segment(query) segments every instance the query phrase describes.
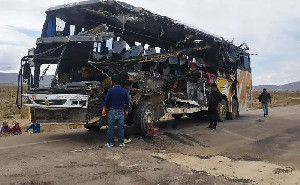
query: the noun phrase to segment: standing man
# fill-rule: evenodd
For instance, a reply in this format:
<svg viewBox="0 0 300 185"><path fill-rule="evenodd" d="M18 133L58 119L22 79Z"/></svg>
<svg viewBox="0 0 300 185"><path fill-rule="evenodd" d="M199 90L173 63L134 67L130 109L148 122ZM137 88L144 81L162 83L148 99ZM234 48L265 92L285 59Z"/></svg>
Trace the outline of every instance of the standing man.
<svg viewBox="0 0 300 185"><path fill-rule="evenodd" d="M269 102L271 105L271 97L270 93L268 93L266 88L264 88L262 93L260 94L259 98L259 102L263 103L262 104L263 111L264 113L264 118L267 114L268 116L268 108Z"/></svg>
<svg viewBox="0 0 300 185"><path fill-rule="evenodd" d="M220 106L221 108L222 95L217 87L217 85L216 83L212 83L211 86L211 92L208 101L208 112L210 124L207 128L210 128L211 130L215 129L216 131L217 122L219 118Z"/></svg>
<svg viewBox="0 0 300 185"><path fill-rule="evenodd" d="M125 89L121 87L121 79L119 76L115 76L113 80L113 87L108 90L105 100L104 107L103 106L102 116L106 116L107 110L108 112L108 126L107 137L108 141L107 145L108 147L112 147L114 142L114 129L115 123L117 123L118 129L118 139L119 147L123 147L125 146L124 141L124 121L128 116L129 101L129 97L128 93Z"/></svg>

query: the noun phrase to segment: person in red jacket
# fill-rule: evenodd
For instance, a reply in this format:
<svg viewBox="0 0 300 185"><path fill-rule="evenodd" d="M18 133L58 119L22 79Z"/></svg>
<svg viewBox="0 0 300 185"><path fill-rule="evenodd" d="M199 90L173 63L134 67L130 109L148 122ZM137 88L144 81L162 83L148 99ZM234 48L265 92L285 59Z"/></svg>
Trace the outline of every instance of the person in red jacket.
<svg viewBox="0 0 300 185"><path fill-rule="evenodd" d="M22 134L21 127L19 123L17 122L16 121L14 125L11 129L11 133L15 134L13 135L18 135Z"/></svg>

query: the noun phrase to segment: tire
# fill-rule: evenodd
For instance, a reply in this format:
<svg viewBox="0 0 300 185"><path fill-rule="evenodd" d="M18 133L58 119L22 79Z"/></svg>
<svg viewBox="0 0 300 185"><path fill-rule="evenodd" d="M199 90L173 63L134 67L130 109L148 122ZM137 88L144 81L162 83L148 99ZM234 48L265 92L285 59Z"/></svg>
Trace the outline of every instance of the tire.
<svg viewBox="0 0 300 185"><path fill-rule="evenodd" d="M134 116L133 123L134 127L142 134L145 134L149 126L153 126L154 124L154 110L153 105L148 102L141 102L137 107L134 112Z"/></svg>
<svg viewBox="0 0 300 185"><path fill-rule="evenodd" d="M101 112L103 107L103 103L101 102L100 101L99 105L97 101L89 101L87 109L87 113L86 117L87 123L88 128L90 126L97 126L99 124L107 125L107 118L103 117ZM95 118L97 121L98 122L93 122L94 120ZM98 119L100 120L97 120Z"/></svg>
<svg viewBox="0 0 300 185"><path fill-rule="evenodd" d="M87 124L83 126L90 131L94 132L98 132L100 130L101 126L93 125L92 125Z"/></svg>
<svg viewBox="0 0 300 185"><path fill-rule="evenodd" d="M173 118L178 120L182 118L183 116L183 114L173 114L173 116L172 114Z"/></svg>
<svg viewBox="0 0 300 185"><path fill-rule="evenodd" d="M224 98L221 102L220 112L219 113L219 119L221 122L226 120L227 110L227 103L225 99Z"/></svg>
<svg viewBox="0 0 300 185"><path fill-rule="evenodd" d="M233 120L234 119L239 116L238 105L238 101L235 99L233 99L232 102L232 111L229 115L229 118Z"/></svg>

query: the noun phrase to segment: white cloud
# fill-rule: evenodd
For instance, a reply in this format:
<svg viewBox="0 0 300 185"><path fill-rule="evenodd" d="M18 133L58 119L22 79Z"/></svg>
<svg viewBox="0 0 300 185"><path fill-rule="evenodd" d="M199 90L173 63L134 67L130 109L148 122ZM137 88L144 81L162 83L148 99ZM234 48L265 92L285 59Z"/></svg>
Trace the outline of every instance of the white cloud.
<svg viewBox="0 0 300 185"><path fill-rule="evenodd" d="M132 5L143 7L156 13L168 16L175 19L188 23L230 40L234 39L234 43L239 44L246 41L249 46L251 53L258 53L259 56L252 56L253 78L253 84L280 84L300 80L299 72L300 70L298 51L300 51L300 1L292 0L288 1L284 0L203 0L180 0L176 1L172 0L155 0L151 1L147 0L123 0ZM13 66L17 66L22 55L27 54L27 49L35 45L35 39L23 33L21 33L9 26L20 28L26 28L36 32L40 32L45 18L45 10L50 7L61 4L77 1L73 0L52 0L48 1L32 0L30 2L23 0L13 0L7 1L1 0L0 5L0 20L1 24L0 31L0 70L5 70L7 65ZM3 43L10 46L3 46Z"/></svg>
<svg viewBox="0 0 300 185"><path fill-rule="evenodd" d="M1 38L1 42L4 43L11 45L16 45L29 46L33 44L31 43L35 41L35 38L30 37L27 35L19 31L15 28L10 26L2 26L1 24L0 29L0 35L4 36L2 37Z"/></svg>

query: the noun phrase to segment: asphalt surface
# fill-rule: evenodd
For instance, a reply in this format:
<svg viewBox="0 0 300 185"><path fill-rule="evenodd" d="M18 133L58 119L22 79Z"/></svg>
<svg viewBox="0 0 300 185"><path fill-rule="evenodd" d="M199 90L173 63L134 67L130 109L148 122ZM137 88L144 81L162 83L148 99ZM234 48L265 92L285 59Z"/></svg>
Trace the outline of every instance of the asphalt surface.
<svg viewBox="0 0 300 185"><path fill-rule="evenodd" d="M227 120L219 124L217 130L212 131L206 128L208 124L206 120L197 120L188 118L166 121L168 127L159 130L158 136L151 139L132 136L132 142L124 148L115 147L106 149L106 130L104 129L97 133L83 129L59 131L33 135L25 134L18 136L0 138L0 184L239 184L300 184L300 106L287 107L270 109L270 115L264 118L261 110L248 111L241 114L237 120ZM172 128L173 124L177 124L177 129Z"/></svg>

